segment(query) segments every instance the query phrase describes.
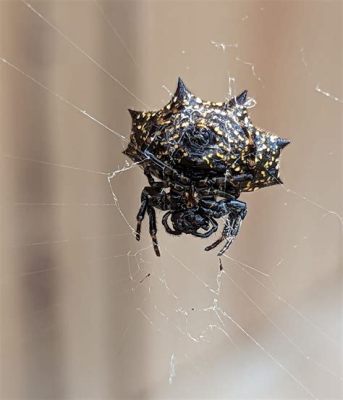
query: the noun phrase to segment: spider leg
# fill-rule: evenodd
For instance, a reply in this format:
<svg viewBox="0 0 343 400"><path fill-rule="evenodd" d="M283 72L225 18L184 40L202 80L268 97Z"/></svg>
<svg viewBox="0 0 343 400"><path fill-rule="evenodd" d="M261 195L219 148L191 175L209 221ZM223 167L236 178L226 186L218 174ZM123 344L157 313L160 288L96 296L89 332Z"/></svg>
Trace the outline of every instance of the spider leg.
<svg viewBox="0 0 343 400"><path fill-rule="evenodd" d="M150 171L150 169L148 166L144 168L144 173L147 178L150 185L150 186L154 186L155 182L156 183Z"/></svg>
<svg viewBox="0 0 343 400"><path fill-rule="evenodd" d="M214 214L216 218L220 217L226 214L227 216L221 237L213 243L205 248L205 251L209 251L218 246L222 242L226 240L225 244L218 254L219 257L224 254L226 250L230 247L234 239L238 234L242 221L245 218L247 210L245 203L237 200L227 200L216 203L216 207L212 207Z"/></svg>
<svg viewBox="0 0 343 400"><path fill-rule="evenodd" d="M144 219L147 208L148 200L145 194L142 193L142 200L141 205L136 218L137 219L136 236L136 240L138 241L140 240L141 230L141 226L143 219Z"/></svg>
<svg viewBox="0 0 343 400"><path fill-rule="evenodd" d="M205 251L209 251L213 249L219 245L224 239L224 237L222 236L213 243L205 248Z"/></svg>
<svg viewBox="0 0 343 400"><path fill-rule="evenodd" d="M159 189L165 188L168 187L168 183L164 181L156 181L151 173L150 169L147 165L144 170L144 173L148 180L149 184L152 188Z"/></svg>
<svg viewBox="0 0 343 400"><path fill-rule="evenodd" d="M220 257L222 256L231 245L233 241L233 238L229 238L231 239L227 239L225 244L222 249L218 252L217 256Z"/></svg>
<svg viewBox="0 0 343 400"><path fill-rule="evenodd" d="M162 221L162 223L164 226L167 232L168 233L174 235L181 235L182 232L178 231L179 230L174 230L169 227L168 220L169 216L173 213L170 211L169 211L163 216Z"/></svg>
<svg viewBox="0 0 343 400"><path fill-rule="evenodd" d="M238 234L239 229L242 222L242 219L239 215L238 217L234 219L232 223L231 223L226 231L224 227L223 235L226 240L226 242L222 249L217 253L219 257L223 255L230 246L232 243L234 239Z"/></svg>
<svg viewBox="0 0 343 400"><path fill-rule="evenodd" d="M152 238L154 250L157 256L160 256L160 253L157 239L156 235L157 233L156 218L156 214L155 209L151 206L148 205L147 207L147 211L149 216L149 231Z"/></svg>
<svg viewBox="0 0 343 400"><path fill-rule="evenodd" d="M137 222L136 233L136 240L140 241L141 233L141 225L147 211L148 211L149 217L153 214L155 215L155 211L149 213L149 208L153 208L155 205L159 208L164 209L167 207L165 195L160 184L164 184L161 182L155 182L154 185L158 185L155 187L145 187L142 192L141 197L141 205L136 218ZM156 216L155 218L155 228L156 226Z"/></svg>
<svg viewBox="0 0 343 400"><path fill-rule="evenodd" d="M227 225L229 225L229 219L226 219L225 224L223 231L223 232L220 238L218 239L213 243L205 248L205 251L209 251L213 249L218 246L221 242L225 240L225 236L224 233L226 229Z"/></svg>
<svg viewBox="0 0 343 400"><path fill-rule="evenodd" d="M212 229L211 227L208 231L201 233L202 232L197 232L191 233L195 236L203 238L206 238L212 235L218 228L218 223L214 220L215 219L210 217L209 219L212 225Z"/></svg>

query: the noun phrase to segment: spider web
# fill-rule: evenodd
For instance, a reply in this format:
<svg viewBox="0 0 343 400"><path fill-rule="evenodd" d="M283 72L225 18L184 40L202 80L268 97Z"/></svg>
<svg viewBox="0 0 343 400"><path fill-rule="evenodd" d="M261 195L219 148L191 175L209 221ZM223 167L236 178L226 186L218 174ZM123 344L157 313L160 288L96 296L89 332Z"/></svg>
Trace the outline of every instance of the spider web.
<svg viewBox="0 0 343 400"><path fill-rule="evenodd" d="M136 12L122 2L47 3L26 1L2 5L9 14L25 24L15 39L23 41L18 52L4 41L0 55L2 74L7 83L4 90L8 125L13 131L17 108L24 112L18 124L17 139L6 143L3 160L9 192L4 201L4 226L9 233L4 241L2 279L4 333L1 348L7 366L2 390L3 398L141 398L270 398L342 398L342 306L340 293L342 282L342 175L339 143L342 126L342 77L332 77L332 68L341 71L343 53L325 49L340 22L337 3L309 5L302 3L279 5L271 3L215 3L212 9L207 2L197 4L199 12L208 10L219 19L217 30L194 27L196 35L187 24L192 3L135 3ZM247 86L257 99L250 99L253 122L293 141L283 155L281 175L287 184L242 196L248 205L248 214L233 245L221 259L202 250L214 239L199 240L186 236L175 238L166 234L160 224L162 213L157 213L161 258L155 258L145 220L141 243L134 240L135 218L142 188L147 184L140 168L121 153L129 141L130 123L127 108L154 110L167 103L179 74L196 94L205 99L230 98ZM251 37L242 33L250 26L271 23L274 13L296 13L302 4L309 14L312 30L322 11L335 18L330 32L314 46L302 29L291 44L271 42L273 55L288 63L274 66L285 74L275 80L273 68L249 44ZM157 40L158 34L167 35L162 23L168 9L168 22L180 22L185 40L166 44ZM136 16L141 23L141 29L146 32L144 48L134 47L141 33L137 26L130 27L135 34L126 39L127 25ZM46 59L33 59L35 44L45 50L50 42L54 43L53 51L45 53ZM102 29L100 35L88 27L94 24ZM49 116L47 120L40 116L41 109ZM163 58L174 58L166 65ZM230 22L232 29L223 29Z"/></svg>

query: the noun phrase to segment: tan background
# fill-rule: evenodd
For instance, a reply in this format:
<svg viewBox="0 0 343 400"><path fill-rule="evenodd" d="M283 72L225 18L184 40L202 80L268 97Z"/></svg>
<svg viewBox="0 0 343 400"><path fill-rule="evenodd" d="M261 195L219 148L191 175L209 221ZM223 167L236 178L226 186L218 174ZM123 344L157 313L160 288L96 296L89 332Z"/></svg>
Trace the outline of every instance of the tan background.
<svg viewBox="0 0 343 400"><path fill-rule="evenodd" d="M342 56L342 2L118 1L110 2L32 1L33 9L18 1L0 2L1 27L1 128L2 140L1 398L6 399L269 399L342 398L342 217ZM236 78L235 91L247 88L258 104L252 112L255 124L292 140L281 161L284 185L243 196L250 208L240 235L223 261L224 271L220 276L216 253L206 254L203 249L211 240L169 237L161 228L158 235L163 256L157 260L150 246L146 222L143 228L143 241L137 244L126 221L133 225L145 179L140 169L134 167L110 180L122 213L116 208L106 174L126 165L121 150L126 143L91 118L128 137L131 128L127 108L160 108L169 98L164 86L173 91L179 75L200 98L222 101L228 93L229 75ZM211 41L235 46L218 49Z"/></svg>

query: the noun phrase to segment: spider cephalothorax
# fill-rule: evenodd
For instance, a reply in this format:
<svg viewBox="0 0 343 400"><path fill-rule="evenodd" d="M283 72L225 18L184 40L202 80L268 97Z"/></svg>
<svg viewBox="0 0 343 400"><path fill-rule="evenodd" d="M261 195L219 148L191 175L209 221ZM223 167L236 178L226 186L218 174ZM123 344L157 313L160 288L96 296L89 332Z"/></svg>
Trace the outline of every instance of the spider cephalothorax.
<svg viewBox="0 0 343 400"><path fill-rule="evenodd" d="M237 200L241 192L250 191L280 183L279 172L279 161L280 151L290 142L253 126L247 112L247 90L227 102L217 103L204 101L193 95L179 78L176 93L165 107L158 111L142 112L130 110L133 122L130 142L124 153L134 161L140 163L148 179L150 186L145 187L142 193L142 203L137 218L137 239L139 240L142 221L147 211L150 222L150 233L152 237L156 254L159 255L156 234L157 230L156 226L155 207L167 212L161 221L169 234L179 235L184 233L206 238L218 229L216 219L225 217L225 224L221 237L205 250L209 250L225 240L225 244L219 255L223 254L237 234L241 223L246 213L246 204Z"/></svg>

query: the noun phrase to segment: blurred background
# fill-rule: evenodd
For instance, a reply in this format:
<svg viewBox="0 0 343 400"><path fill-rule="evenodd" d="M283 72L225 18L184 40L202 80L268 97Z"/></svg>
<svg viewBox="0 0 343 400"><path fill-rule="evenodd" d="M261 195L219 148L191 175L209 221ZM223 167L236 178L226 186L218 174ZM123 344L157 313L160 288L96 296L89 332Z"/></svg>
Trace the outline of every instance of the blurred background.
<svg viewBox="0 0 343 400"><path fill-rule="evenodd" d="M4 1L0 2L1 36L0 46L2 167L1 234L1 399L12 399L343 399L342 203L342 119L343 95L342 56L342 1L141 1ZM254 123L292 141L282 156L281 175L285 184L241 196L248 204L248 213L238 237L222 262L222 272L215 252L202 251L212 240L168 236L158 221L162 258L155 258L145 221L141 243L135 241L132 231L145 178L121 153L131 132L128 108L143 110L161 108L175 89L178 75L201 98L219 102L245 88L258 103L251 113Z"/></svg>

